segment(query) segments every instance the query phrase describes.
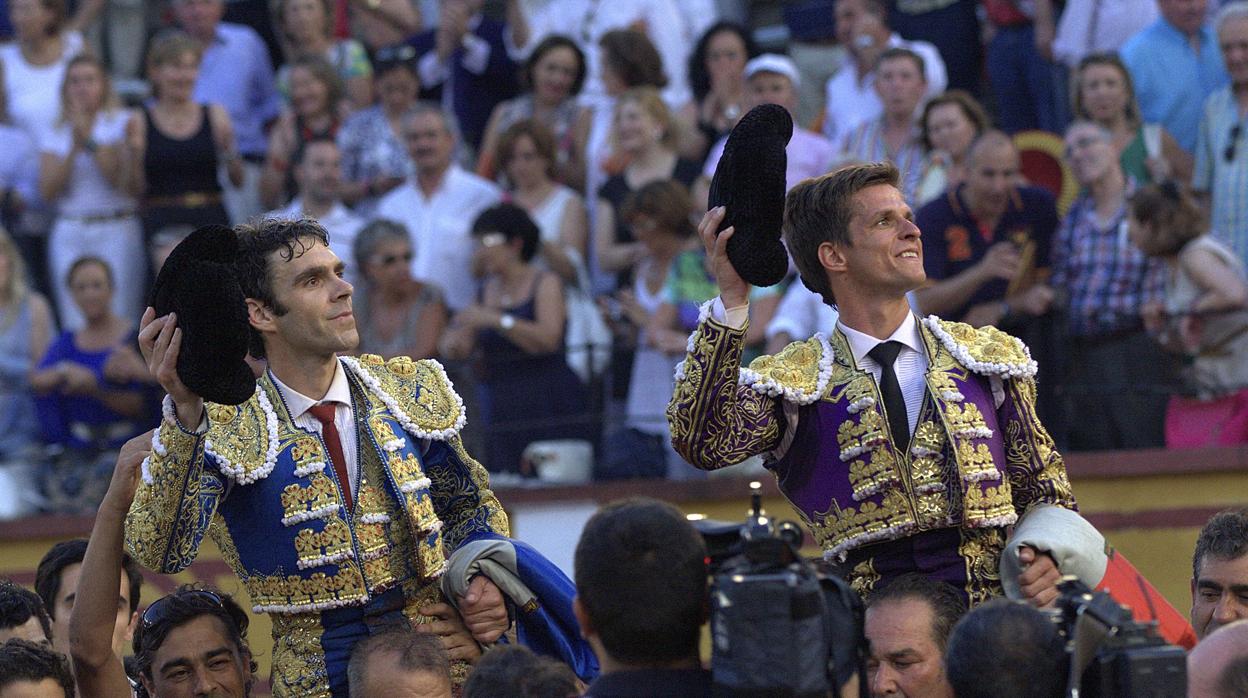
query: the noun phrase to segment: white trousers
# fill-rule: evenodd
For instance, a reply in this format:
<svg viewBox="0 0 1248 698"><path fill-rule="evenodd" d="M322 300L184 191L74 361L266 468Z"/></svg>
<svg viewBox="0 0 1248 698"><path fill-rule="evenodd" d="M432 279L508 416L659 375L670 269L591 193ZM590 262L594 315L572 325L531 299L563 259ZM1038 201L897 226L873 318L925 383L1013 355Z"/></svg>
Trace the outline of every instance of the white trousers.
<svg viewBox="0 0 1248 698"><path fill-rule="evenodd" d="M103 259L110 267L114 284L112 308L119 316L131 320L136 329L144 307L143 292L147 274L148 256L142 242L141 224L135 215L106 221L88 222L70 217L58 217L51 230L48 243L49 282L52 287L63 330L76 330L83 326L84 320L72 299L67 282L68 271L76 260L87 255Z"/></svg>

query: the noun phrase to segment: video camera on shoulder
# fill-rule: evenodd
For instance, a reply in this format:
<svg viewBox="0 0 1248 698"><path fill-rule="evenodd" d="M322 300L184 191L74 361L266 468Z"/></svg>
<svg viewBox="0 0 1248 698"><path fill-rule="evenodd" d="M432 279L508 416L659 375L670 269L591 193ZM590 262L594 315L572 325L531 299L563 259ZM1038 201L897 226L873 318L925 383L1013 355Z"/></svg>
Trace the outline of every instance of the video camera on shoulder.
<svg viewBox="0 0 1248 698"><path fill-rule="evenodd" d="M1155 623L1143 624L1135 621L1130 610L1119 604L1106 592L1092 590L1077 578L1067 577L1057 586L1061 594L1054 617L1066 642L1070 667L1067 694L1068 698L1169 698L1186 695L1186 657L1182 648L1169 644L1156 633Z"/></svg>
<svg viewBox="0 0 1248 698"><path fill-rule="evenodd" d="M842 580L799 554L803 533L792 521L776 522L762 511L760 483L752 482L751 508L744 524L702 520L693 522L706 542L710 557L712 662L711 666L715 696L828 696L858 673L862 696L866 697L865 662L868 652L863 630L863 605L857 594Z"/></svg>

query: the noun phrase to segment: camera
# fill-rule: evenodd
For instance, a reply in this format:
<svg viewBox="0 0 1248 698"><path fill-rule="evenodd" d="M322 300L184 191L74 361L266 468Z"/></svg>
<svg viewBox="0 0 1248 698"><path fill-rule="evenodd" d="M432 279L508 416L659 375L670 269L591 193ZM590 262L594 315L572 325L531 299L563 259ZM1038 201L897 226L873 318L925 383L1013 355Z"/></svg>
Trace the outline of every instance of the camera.
<svg viewBox="0 0 1248 698"><path fill-rule="evenodd" d="M804 534L794 522L776 522L762 511L760 483L751 484L751 506L744 524L698 520L692 521L705 540L709 555L713 693L718 696L828 696L857 673L866 696L865 665L868 650L863 631L863 604L846 582L802 557L798 551Z"/></svg>
<svg viewBox="0 0 1248 698"><path fill-rule="evenodd" d="M1067 696L1071 698L1168 698L1186 695L1186 657L1182 648L1169 644L1156 633L1154 625L1135 622L1130 609L1119 604L1106 592L1092 590L1077 578L1067 577L1058 586L1060 595L1054 617L1067 646L1069 665Z"/></svg>

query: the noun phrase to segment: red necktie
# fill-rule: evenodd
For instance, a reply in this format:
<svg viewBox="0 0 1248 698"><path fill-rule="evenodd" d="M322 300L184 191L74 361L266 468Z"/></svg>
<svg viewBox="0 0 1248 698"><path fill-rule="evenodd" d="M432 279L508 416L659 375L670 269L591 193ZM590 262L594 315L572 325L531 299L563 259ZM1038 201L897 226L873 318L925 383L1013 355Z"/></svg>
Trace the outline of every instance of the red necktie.
<svg viewBox="0 0 1248 698"><path fill-rule="evenodd" d="M310 407L308 412L322 424L322 437L329 452L330 459L341 488L346 507L349 511L353 506L350 481L347 472L347 467L341 444L340 436L334 421L336 409L335 405L331 403L323 403Z"/></svg>

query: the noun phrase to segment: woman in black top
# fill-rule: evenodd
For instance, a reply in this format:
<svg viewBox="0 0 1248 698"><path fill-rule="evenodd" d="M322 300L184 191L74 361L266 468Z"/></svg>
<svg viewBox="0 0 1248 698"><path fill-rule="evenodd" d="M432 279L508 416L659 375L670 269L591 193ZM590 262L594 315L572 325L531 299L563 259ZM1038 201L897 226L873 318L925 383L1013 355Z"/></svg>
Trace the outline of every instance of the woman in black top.
<svg viewBox="0 0 1248 698"><path fill-rule="evenodd" d="M130 151L130 189L142 202L142 218L145 241L162 228L180 224L196 226L229 223L217 174L220 161L225 161L230 181L236 186L241 185L243 176L241 160L235 148L232 125L226 111L218 105L203 105L194 101L192 94L197 79L202 52L201 45L187 37L179 35L158 40L149 52L149 75L155 95L155 102L135 112L127 127L127 144Z"/></svg>
<svg viewBox="0 0 1248 698"><path fill-rule="evenodd" d="M631 89L620 95L616 102L612 137L614 149L627 157L628 162L622 171L610 177L599 189L594 236L598 267L605 272L617 272L619 285L624 288L631 277L632 268L645 253L619 214L619 209L629 194L650 182L673 179L688 187L698 178L701 168L699 164L679 157L675 150L675 126L670 112L655 89L645 87Z"/></svg>
<svg viewBox="0 0 1248 698"><path fill-rule="evenodd" d="M746 99L743 73L747 61L756 54L756 48L747 30L739 24L722 20L713 25L702 35L689 59L688 76L694 98L681 109L679 116L684 122L696 125L696 131L682 142L682 156L704 163L711 147L729 132L745 110Z"/></svg>

